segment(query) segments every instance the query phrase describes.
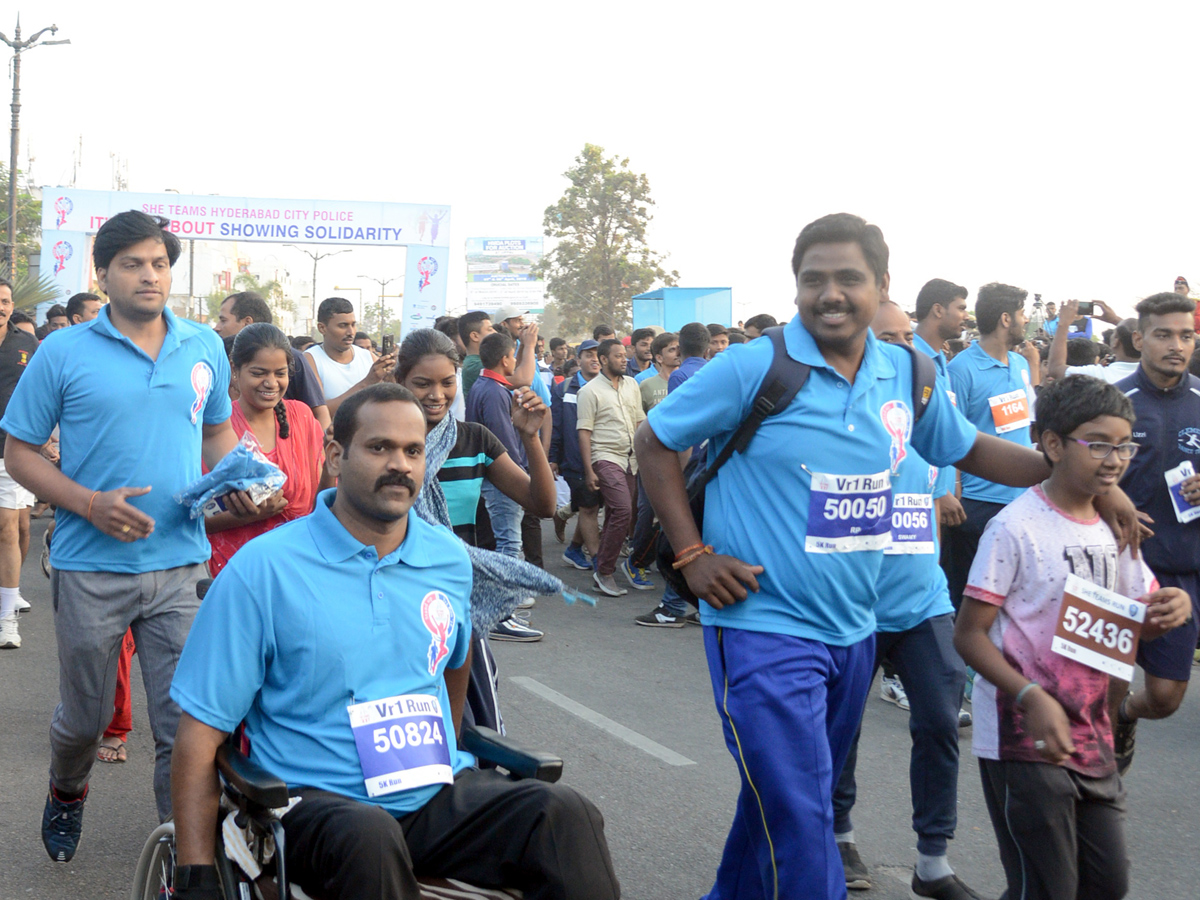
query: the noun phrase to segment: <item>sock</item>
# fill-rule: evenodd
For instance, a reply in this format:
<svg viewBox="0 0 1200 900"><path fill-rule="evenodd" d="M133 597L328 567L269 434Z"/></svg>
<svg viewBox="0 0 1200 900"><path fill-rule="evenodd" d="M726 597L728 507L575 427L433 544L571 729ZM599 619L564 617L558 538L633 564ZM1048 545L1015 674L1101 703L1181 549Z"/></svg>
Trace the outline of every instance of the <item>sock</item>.
<svg viewBox="0 0 1200 900"><path fill-rule="evenodd" d="M5 618L14 615L17 601L20 594L19 588L6 588L0 587L0 618Z"/></svg>
<svg viewBox="0 0 1200 900"><path fill-rule="evenodd" d="M928 883L954 874L946 855L931 856L918 852L918 859L916 865L916 873L918 878Z"/></svg>
<svg viewBox="0 0 1200 900"><path fill-rule="evenodd" d="M841 844L855 844L855 835L853 829L847 832L835 834L835 842Z"/></svg>

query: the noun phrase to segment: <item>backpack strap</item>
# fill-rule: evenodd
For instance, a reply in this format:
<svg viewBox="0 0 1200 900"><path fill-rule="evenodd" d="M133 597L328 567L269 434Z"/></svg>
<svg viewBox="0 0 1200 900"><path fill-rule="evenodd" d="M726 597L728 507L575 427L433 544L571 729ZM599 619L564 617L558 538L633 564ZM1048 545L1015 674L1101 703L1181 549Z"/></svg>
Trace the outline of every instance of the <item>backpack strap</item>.
<svg viewBox="0 0 1200 900"><path fill-rule="evenodd" d="M782 325L766 329L763 333L771 340L773 352L771 364L753 399L751 410L717 457L689 486L689 497L696 497L735 451L745 453L753 437L766 418L783 410L790 404L807 380L812 367L795 360L787 354Z"/></svg>
<svg viewBox="0 0 1200 900"><path fill-rule="evenodd" d="M932 397L933 391L936 387L937 370L933 360L924 353L916 349L903 344L898 344L910 353L912 368L912 406L915 424L925 412Z"/></svg>

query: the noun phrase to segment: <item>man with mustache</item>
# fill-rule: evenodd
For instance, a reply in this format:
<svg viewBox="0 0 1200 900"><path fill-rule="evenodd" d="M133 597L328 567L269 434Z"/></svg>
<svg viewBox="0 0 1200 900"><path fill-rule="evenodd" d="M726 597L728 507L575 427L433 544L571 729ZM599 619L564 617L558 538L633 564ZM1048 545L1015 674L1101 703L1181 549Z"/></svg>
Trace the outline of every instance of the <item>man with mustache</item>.
<svg viewBox="0 0 1200 900"><path fill-rule="evenodd" d="M284 780L301 801L283 815L288 871L307 894L338 900L417 898L420 894L413 872L486 884L511 884L536 897L605 900L619 896L598 810L570 787L529 780L514 782L494 770L480 771L456 743L469 675L471 564L463 545L448 529L432 526L410 512L425 472L425 419L416 399L404 386L383 383L355 392L338 408L325 458L339 485L319 495L313 514L279 527L243 547L212 584L181 656L171 692L184 711L177 734L173 779L177 849L175 896L179 900L216 900L214 842L220 793L215 764L217 749L244 719L251 759Z"/></svg>
<svg viewBox="0 0 1200 900"><path fill-rule="evenodd" d="M1160 292L1137 304L1138 325L1132 341L1141 355L1138 371L1116 384L1132 401L1136 415L1132 438L1142 446L1131 462L1120 484L1140 510L1152 516L1155 535L1143 544L1145 559L1162 587L1180 587L1190 595L1194 609L1190 621L1157 639L1138 645L1138 661L1145 673L1145 688L1129 694L1130 685L1116 679L1111 680L1110 696L1118 770L1123 775L1132 764L1137 719L1160 719L1172 715L1182 702L1191 673L1200 618L1200 516L1191 519L1187 511L1200 505L1200 475L1191 475L1172 488L1167 476L1184 462L1200 467L1200 379L1187 371L1195 346L1194 316L1195 302L1179 292Z"/></svg>

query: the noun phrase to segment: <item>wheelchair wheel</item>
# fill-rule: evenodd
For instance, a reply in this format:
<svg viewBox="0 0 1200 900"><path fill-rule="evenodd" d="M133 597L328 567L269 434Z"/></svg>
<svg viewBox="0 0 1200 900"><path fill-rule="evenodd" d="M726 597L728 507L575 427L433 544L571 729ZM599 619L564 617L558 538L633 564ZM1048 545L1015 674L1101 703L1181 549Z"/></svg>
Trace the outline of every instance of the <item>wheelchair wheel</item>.
<svg viewBox="0 0 1200 900"><path fill-rule="evenodd" d="M157 900L171 897L175 860L175 830L173 822L167 822L160 825L151 833L144 846L139 857L130 896L131 900Z"/></svg>

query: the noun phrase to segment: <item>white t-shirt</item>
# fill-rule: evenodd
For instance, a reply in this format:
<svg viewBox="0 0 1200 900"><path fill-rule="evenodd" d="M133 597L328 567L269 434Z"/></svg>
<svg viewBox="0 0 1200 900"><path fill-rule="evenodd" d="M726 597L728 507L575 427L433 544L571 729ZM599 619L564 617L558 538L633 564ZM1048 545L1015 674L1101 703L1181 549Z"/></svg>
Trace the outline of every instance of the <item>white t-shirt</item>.
<svg viewBox="0 0 1200 900"><path fill-rule="evenodd" d="M1159 587L1145 562L1133 559L1128 549L1120 555L1112 533L1099 517L1084 522L1055 507L1039 486L1028 489L985 526L963 596L1001 607L988 636L1011 665L1059 701L1068 717L1076 753L1063 765L1090 777L1103 777L1115 771L1111 730L1107 707L1108 676L1050 650L1069 573L1135 600ZM977 674L974 689L973 753L980 758L1044 762L1024 727L1024 711L1014 706L1014 699Z"/></svg>
<svg viewBox="0 0 1200 900"><path fill-rule="evenodd" d="M1135 373L1140 363L1136 361L1131 362L1123 361L1114 361L1107 366L1093 365L1067 367L1066 375L1086 375L1098 378L1109 383L1114 384Z"/></svg>
<svg viewBox="0 0 1200 900"><path fill-rule="evenodd" d="M364 379L370 370L373 363L373 358L370 351L352 344L353 358L350 363L344 364L332 360L325 352L322 346L315 345L304 351L313 358L323 385L325 397L330 400L339 397Z"/></svg>

